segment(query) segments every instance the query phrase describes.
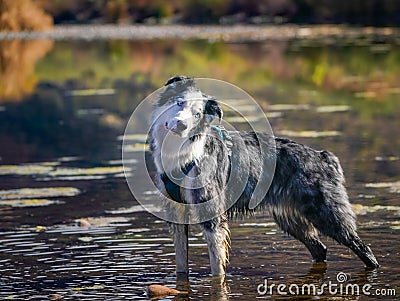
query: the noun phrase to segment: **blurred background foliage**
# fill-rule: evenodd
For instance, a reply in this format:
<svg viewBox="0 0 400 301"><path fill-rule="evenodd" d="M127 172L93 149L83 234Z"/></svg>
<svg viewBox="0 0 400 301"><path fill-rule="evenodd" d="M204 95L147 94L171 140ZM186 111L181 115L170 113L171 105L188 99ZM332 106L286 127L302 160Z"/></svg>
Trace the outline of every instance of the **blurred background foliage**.
<svg viewBox="0 0 400 301"><path fill-rule="evenodd" d="M400 59L398 41L388 41L383 37L370 36L359 39L340 37L335 40L305 40L261 43L228 43L203 40L199 41L170 40L146 41L124 41L112 40L102 43L85 45L82 41L57 42L46 40L0 40L0 101L16 100L31 92L40 80L56 80L59 84L71 79L81 78L81 85L94 88L112 85L113 81L139 73L151 79L153 85L160 86L165 79L177 72L195 76L215 77L237 84L251 91L259 89L259 82L290 82L294 84L307 85L319 90L348 92L356 97L368 99L381 99L398 94ZM379 25L396 24L400 15L400 2L389 0L342 1L288 0L175 0L168 1L154 0L84 0L80 1L40 0L0 0L0 29L7 31L30 30L44 30L61 23L126 23L143 22L147 23L170 22L198 23L283 22L344 22ZM46 55L46 59L35 67L35 63ZM338 43L341 47L332 47Z"/></svg>
<svg viewBox="0 0 400 301"><path fill-rule="evenodd" d="M47 28L53 21L57 24L71 23L76 24L94 23L98 24L109 23L129 24L134 23L217 23L230 24L240 23L281 23L285 22L298 23L342 23L377 26L387 26L400 24L400 2L396 0L338 0L334 1L324 0L172 0L166 1L158 0L38 0L0 0L0 30L39 29Z"/></svg>
<svg viewBox="0 0 400 301"><path fill-rule="evenodd" d="M114 138L122 134L127 120L137 104L153 91L163 85L168 78L176 74L221 79L237 85L252 95L266 111L274 113L273 105L285 104L289 110L281 112L285 118L272 118L273 130L300 130L337 131L346 133L345 142L338 143L339 136L324 142L327 148L334 150L346 161L347 166L357 163L352 156L356 155L359 160L363 160L363 170L375 171L374 162L367 159L373 156L398 156L392 151L400 146L400 139L387 140L388 132L396 132L398 121L400 85L400 45L362 39L353 41L351 45L332 41L299 39L288 41L263 41L247 43L231 43L220 41L198 40L165 40L143 41L116 40L90 41L75 40L57 41L50 44L46 41L16 41L2 41L2 52L9 47L9 52L18 51L36 60L36 67L28 71L17 59L8 61L7 70L13 70L14 77L2 77L0 94L0 141L7 141L7 147L2 152L2 158L11 162L26 162L40 158L44 159L58 154L83 155L98 159L105 156L103 150L109 151L109 146L121 143ZM341 105L350 112L344 114L317 114L314 108ZM319 147L320 140L316 139L306 143ZM22 92L22 81L24 77L28 91ZM119 149L115 146L113 155L118 156ZM24 152L21 156L21 142ZM388 167L388 173L394 170Z"/></svg>
<svg viewBox="0 0 400 301"><path fill-rule="evenodd" d="M80 1L74 0L64 1L42 0L38 1L55 17L56 23L71 22L81 22L85 23L90 21L119 23L120 22L158 22L168 18L164 21L174 21L192 23L247 22L255 23L264 22L292 22L323 23L328 22L373 25L383 25L400 24L400 2L396 0L338 0L334 1L322 0L171 0L167 1L157 0L88 0Z"/></svg>
<svg viewBox="0 0 400 301"><path fill-rule="evenodd" d="M397 127L400 89L400 39L395 35L373 35L374 28L367 28L372 34L357 36L349 35L325 36L310 38L279 39L280 26L275 26L278 38L254 42L231 42L212 39L197 39L117 40L113 39L105 40L0 40L0 118L0 141L7 141L7 155L3 150L2 157L22 161L42 155L48 156L40 146L47 145L50 153L75 153L93 152L104 147L98 143L89 148L84 137L92 136L100 143L105 136L113 137L123 131L126 120L136 105L173 75L180 74L196 77L216 78L236 84L254 96L268 113L270 104L304 104L308 106L342 105L353 108L360 118L355 122L350 114L347 120L322 117L318 119L297 111L282 124L276 123L277 128L291 129L299 127L303 130L322 129L344 131L345 124L352 124L349 142L356 148L359 143L358 135L369 142L368 147L378 156L384 148L391 149L389 143L382 140L380 134ZM225 24L298 22L302 23L341 22L364 25L397 25L400 2L387 0L345 1L282 0L203 0L162 1L158 0L124 0L96 1L0 0L0 29L4 31L45 30L57 24L147 23L221 23ZM21 141L26 144L26 159L16 158ZM362 130L373 125L376 130L372 133ZM10 132L20 133L11 139ZM84 125L89 132L79 131ZM65 131L61 138L57 136L60 131ZM78 138L71 143L69 136ZM391 33L393 28L383 28Z"/></svg>
<svg viewBox="0 0 400 301"><path fill-rule="evenodd" d="M284 41L272 41L245 43L228 43L220 41L196 40L173 40L139 41L115 40L100 42L68 41L55 43L48 40L0 41L0 58L2 62L0 76L0 99L4 101L17 99L33 90L36 83L42 81L54 81L60 84L79 81L79 87L68 88L112 88L115 81L139 74L157 86L162 86L165 80L176 73L197 77L214 77L234 83L255 94L260 88L260 83L280 85L305 85L310 88L328 92L338 91L360 98L371 100L380 100L399 95L400 79L400 53L398 45L383 42L373 43L365 39L352 40L352 45L342 44L334 47L335 42L306 40ZM45 59L39 60L46 54Z"/></svg>
<svg viewBox="0 0 400 301"><path fill-rule="evenodd" d="M5 31L35 30L42 30L46 29L51 28L53 24L53 20L52 16L45 12L42 7L35 2L31 0L0 0L0 30Z"/></svg>

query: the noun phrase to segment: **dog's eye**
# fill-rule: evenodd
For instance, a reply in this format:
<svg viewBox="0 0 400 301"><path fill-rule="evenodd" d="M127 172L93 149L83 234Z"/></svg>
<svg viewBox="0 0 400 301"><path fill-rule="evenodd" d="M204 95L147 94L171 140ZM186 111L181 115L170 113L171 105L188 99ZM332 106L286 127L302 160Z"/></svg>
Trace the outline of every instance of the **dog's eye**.
<svg viewBox="0 0 400 301"><path fill-rule="evenodd" d="M201 117L201 113L197 113L193 116L198 119Z"/></svg>

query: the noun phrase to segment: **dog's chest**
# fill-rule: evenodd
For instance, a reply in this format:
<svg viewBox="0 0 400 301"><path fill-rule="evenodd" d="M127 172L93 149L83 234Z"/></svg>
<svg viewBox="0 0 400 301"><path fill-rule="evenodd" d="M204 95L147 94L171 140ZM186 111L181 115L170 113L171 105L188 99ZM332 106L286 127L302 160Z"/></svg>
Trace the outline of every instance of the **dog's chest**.
<svg viewBox="0 0 400 301"><path fill-rule="evenodd" d="M202 187L202 183L200 183L199 170L193 160L183 168L167 173L162 173L161 178L164 188L164 192L168 196L173 200L179 203L192 204L200 202L195 196L199 194L198 189Z"/></svg>

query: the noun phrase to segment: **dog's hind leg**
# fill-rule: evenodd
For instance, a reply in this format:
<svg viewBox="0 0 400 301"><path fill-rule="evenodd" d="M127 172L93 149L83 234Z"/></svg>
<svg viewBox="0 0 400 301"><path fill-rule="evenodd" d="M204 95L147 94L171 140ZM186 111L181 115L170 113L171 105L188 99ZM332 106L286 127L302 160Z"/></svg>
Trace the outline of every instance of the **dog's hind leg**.
<svg viewBox="0 0 400 301"><path fill-rule="evenodd" d="M327 223L322 226L317 227L322 233L331 237L337 241L337 242L346 246L352 250L365 264L368 268L377 268L380 266L377 260L372 251L359 237L355 229L345 229L344 226L337 222L336 229L332 229L333 225L327 225Z"/></svg>
<svg viewBox="0 0 400 301"><path fill-rule="evenodd" d="M309 206L308 210L304 210L305 217L323 234L331 237L341 244L345 245L349 248L365 263L367 267L374 268L379 267L379 264L370 248L359 238L356 229L355 215L351 208L347 195L344 188L339 186L335 191L335 194L331 194L325 193L325 199L315 209Z"/></svg>
<svg viewBox="0 0 400 301"><path fill-rule="evenodd" d="M223 276L226 270L226 266L229 258L230 236L230 232L229 227L226 216L222 215L209 221L201 223L201 225L204 231L204 236L208 246L209 256L210 258L211 272L213 276Z"/></svg>
<svg viewBox="0 0 400 301"><path fill-rule="evenodd" d="M180 273L184 273L188 274L189 270L188 263L188 225L182 224L170 223L170 229L173 234L174 240L174 244L176 263L176 270L177 274Z"/></svg>
<svg viewBox="0 0 400 301"><path fill-rule="evenodd" d="M313 225L301 217L294 211L289 213L281 210L273 210L273 216L275 221L281 229L290 235L302 242L307 248L311 254L314 262L325 262L326 258L327 248L318 238L317 232Z"/></svg>
<svg viewBox="0 0 400 301"><path fill-rule="evenodd" d="M368 268L377 268L380 266L378 262L371 249L360 239L356 233L353 234L349 236L351 237L334 237L334 239L338 241L340 243L350 248L365 264Z"/></svg>
<svg viewBox="0 0 400 301"><path fill-rule="evenodd" d="M316 227L322 233L331 237L339 243L344 245L351 249L365 264L368 268L378 268L379 264L371 249L357 235L353 212L347 214L345 210L335 210L336 214L332 211L330 211L329 216L323 216L329 213L323 214L328 210L322 210L319 217L314 216L312 220L313 223Z"/></svg>
<svg viewBox="0 0 400 301"><path fill-rule="evenodd" d="M311 254L314 262L324 262L326 261L327 247L316 237L311 237L301 238L294 237L300 240L307 248Z"/></svg>

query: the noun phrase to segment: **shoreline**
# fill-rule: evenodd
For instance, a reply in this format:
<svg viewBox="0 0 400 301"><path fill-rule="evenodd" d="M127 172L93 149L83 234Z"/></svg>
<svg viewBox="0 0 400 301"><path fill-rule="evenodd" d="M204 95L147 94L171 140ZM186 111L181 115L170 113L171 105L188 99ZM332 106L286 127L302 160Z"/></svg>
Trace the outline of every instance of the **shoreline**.
<svg viewBox="0 0 400 301"><path fill-rule="evenodd" d="M111 25L56 25L52 30L42 31L0 32L0 40L31 40L40 39L63 40L140 40L187 39L206 39L214 41L239 42L250 42L274 40L279 41L285 41L299 39L319 39L323 38L342 39L378 38L381 39L393 40L395 43L400 44L400 28L392 27L356 27L344 25L298 25L294 24L280 25L234 25L230 26L224 25Z"/></svg>

